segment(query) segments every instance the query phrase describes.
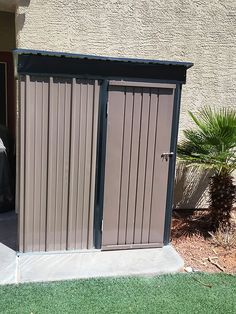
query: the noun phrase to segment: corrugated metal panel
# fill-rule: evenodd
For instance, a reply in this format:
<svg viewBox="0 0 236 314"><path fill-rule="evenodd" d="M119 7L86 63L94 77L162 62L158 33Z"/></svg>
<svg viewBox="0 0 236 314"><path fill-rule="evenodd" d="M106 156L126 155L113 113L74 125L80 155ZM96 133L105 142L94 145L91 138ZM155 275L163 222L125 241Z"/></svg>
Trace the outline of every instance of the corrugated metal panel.
<svg viewBox="0 0 236 314"><path fill-rule="evenodd" d="M20 149L21 169L20 174L21 178L20 209L20 250L34 251L39 251L41 247L45 249L45 232L40 231L45 228L45 221L46 205L45 207L46 194L44 191L46 184L46 177L42 175L47 163L47 152L43 151L47 148L47 130L48 94L48 81L43 79L34 80L27 76L20 81L21 87L21 137ZM41 144L46 141L44 146Z"/></svg>
<svg viewBox="0 0 236 314"><path fill-rule="evenodd" d="M19 95L20 99L19 114L20 115L18 123L19 123L19 157L18 155L19 161L19 205L20 211L19 209L18 228L18 233L19 251L23 251L24 249L24 221L25 217L24 208L24 203L25 199L24 194L25 189L24 184L25 172L24 167L25 169L25 87L26 89L25 77L21 77L19 81Z"/></svg>
<svg viewBox="0 0 236 314"><path fill-rule="evenodd" d="M67 236L66 238L67 228L68 194L69 174L69 160L70 122L71 100L71 82L66 80L50 78L50 90L49 99L50 103L49 110L49 134L48 157L48 184L47 207L47 230L46 249L47 251L56 250L65 250L66 248Z"/></svg>
<svg viewBox="0 0 236 314"><path fill-rule="evenodd" d="M21 116L20 120L21 130L20 158L21 162L20 172L21 180L20 203L20 228L19 232L20 251L44 251L74 249L84 249L93 247L93 217L97 132L98 106L99 85L94 81L82 81L74 79L50 78L43 78L26 76L21 78L20 82L21 100Z"/></svg>
<svg viewBox="0 0 236 314"><path fill-rule="evenodd" d="M174 95L174 89L172 85L168 86L164 84L162 89L161 84L148 88L146 83L145 88L130 83L125 86L125 82L116 86L116 82L112 82L113 86L109 86L107 133L107 142L105 174L104 204L102 245L103 249L155 246L161 246L163 241L168 171L169 161L162 158L162 153L169 151L170 147Z"/></svg>
<svg viewBox="0 0 236 314"><path fill-rule="evenodd" d="M93 218L94 200L95 178L96 152L97 127L98 111L98 98L99 88L97 83L82 81L76 81L74 78L72 89L73 89L72 110L71 133L71 152L70 161L71 165L70 170L70 182L68 228L68 249L91 248L93 245L93 237L92 233L93 227Z"/></svg>

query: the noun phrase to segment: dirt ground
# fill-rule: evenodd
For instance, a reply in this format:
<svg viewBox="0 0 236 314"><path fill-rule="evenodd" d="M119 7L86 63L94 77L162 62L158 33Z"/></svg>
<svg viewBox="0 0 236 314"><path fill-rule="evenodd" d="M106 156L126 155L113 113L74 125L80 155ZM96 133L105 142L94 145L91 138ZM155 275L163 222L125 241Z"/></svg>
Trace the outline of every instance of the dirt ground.
<svg viewBox="0 0 236 314"><path fill-rule="evenodd" d="M217 272L236 273L236 246L226 249L221 246L217 246L212 239L208 232L208 217L209 213L205 211L178 210L173 212L172 235L172 244L176 249L185 261L185 267L191 267L194 271L213 272Z"/></svg>

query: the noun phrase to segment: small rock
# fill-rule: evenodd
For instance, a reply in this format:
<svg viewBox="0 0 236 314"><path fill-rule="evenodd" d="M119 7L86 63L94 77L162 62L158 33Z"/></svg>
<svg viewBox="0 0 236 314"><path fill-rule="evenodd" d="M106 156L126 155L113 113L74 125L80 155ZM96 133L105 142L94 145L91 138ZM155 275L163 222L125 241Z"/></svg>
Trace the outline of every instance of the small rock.
<svg viewBox="0 0 236 314"><path fill-rule="evenodd" d="M189 266L184 268L185 271L191 273L189 272L193 272L193 268Z"/></svg>

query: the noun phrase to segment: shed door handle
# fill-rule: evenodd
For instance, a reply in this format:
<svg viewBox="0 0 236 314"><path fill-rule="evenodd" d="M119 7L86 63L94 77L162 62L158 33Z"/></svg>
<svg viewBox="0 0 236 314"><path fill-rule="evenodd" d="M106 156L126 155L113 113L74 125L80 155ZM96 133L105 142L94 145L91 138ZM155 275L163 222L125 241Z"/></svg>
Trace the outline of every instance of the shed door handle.
<svg viewBox="0 0 236 314"><path fill-rule="evenodd" d="M175 154L173 152L169 152L167 153L162 153L161 158L165 159L167 161L169 161L167 160Z"/></svg>

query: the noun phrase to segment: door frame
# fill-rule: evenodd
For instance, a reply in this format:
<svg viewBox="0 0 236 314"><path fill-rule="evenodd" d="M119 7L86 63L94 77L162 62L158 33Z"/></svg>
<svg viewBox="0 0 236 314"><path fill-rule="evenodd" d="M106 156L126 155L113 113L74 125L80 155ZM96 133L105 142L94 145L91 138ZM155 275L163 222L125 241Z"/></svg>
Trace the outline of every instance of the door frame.
<svg viewBox="0 0 236 314"><path fill-rule="evenodd" d="M167 188L166 208L165 215L164 229L163 244L168 245L171 239L171 230L172 212L173 206L174 186L175 170L176 166L177 146L178 139L179 123L180 110L181 96L182 84L176 84L176 87L174 97L173 115L172 120L171 142L170 143L170 151L174 153L172 158L169 161Z"/></svg>
<svg viewBox="0 0 236 314"><path fill-rule="evenodd" d="M107 128L107 112L108 92L108 88L109 84L108 80L101 81L99 106L98 113L98 126L97 149L96 172L95 193L94 216L94 243L95 249L100 249L102 242L102 227L103 213L104 193L105 171L106 148Z"/></svg>
<svg viewBox="0 0 236 314"><path fill-rule="evenodd" d="M174 99L173 110L172 125L170 147L170 151L174 152L173 157L169 159L169 164L167 184L167 194L165 216L163 242L165 246L170 243L170 232L172 213L174 181L176 158L176 151L178 135L181 90L182 84L178 83L156 81L128 79L122 80L122 78L115 78L111 79L105 79L100 82L101 86L100 93L98 120L98 134L97 151L96 174L95 194L94 217L94 245L96 249L101 249L102 245L103 213L104 198L105 176L106 147L107 133L107 110L108 96L109 82L115 81L120 82L119 84L124 86L127 83L134 82L154 85L162 84L159 87L167 88L167 84L169 86L173 84L175 85L174 92Z"/></svg>

